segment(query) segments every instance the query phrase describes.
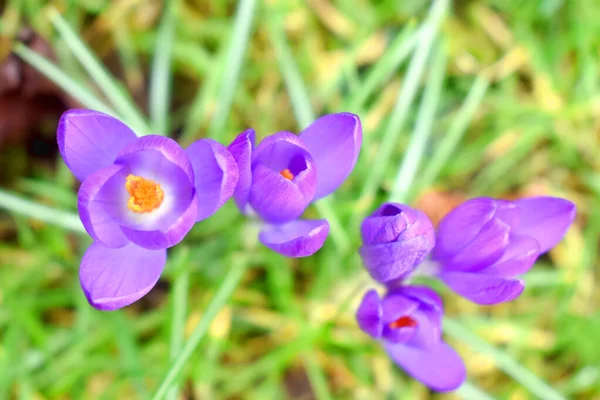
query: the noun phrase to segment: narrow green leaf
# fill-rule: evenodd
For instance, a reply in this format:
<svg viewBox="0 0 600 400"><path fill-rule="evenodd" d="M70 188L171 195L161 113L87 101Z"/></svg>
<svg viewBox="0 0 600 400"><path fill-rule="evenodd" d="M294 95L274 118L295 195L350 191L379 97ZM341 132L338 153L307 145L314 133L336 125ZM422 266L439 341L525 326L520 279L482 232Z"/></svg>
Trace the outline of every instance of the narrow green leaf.
<svg viewBox="0 0 600 400"><path fill-rule="evenodd" d="M119 333L116 337L119 348L119 351L122 364L128 375L133 382L135 389L141 398L148 398L148 392L144 380L144 370L143 365L140 360L139 350L135 335L131 327L130 321L128 321L124 313L118 312L110 315L114 326L114 331Z"/></svg>
<svg viewBox="0 0 600 400"><path fill-rule="evenodd" d="M331 400L333 398L329 392L327 379L319 364L314 351L308 351L304 353L304 362L309 380L316 398L319 400Z"/></svg>
<svg viewBox="0 0 600 400"><path fill-rule="evenodd" d="M449 0L440 0L433 3L428 19L420 32L419 43L409 65L404 84L399 92L396 103L392 112L390 121L379 146L379 150L376 158L377 162L373 163L369 178L364 185L358 201L363 207L370 207L377 189L381 184L398 138L406 122L411 105L426 67L426 62L440 25L446 13L449 4ZM351 226L357 226L362 213L357 213Z"/></svg>
<svg viewBox="0 0 600 400"><path fill-rule="evenodd" d="M244 56L249 40L257 0L240 0L232 31L232 37L226 61L215 115L209 128L209 136L217 140L220 138L226 122L229 115Z"/></svg>
<svg viewBox="0 0 600 400"><path fill-rule="evenodd" d="M92 109L112 115L118 115L113 109L107 105L88 88L79 83L74 80L49 60L37 53L31 50L22 43L16 43L13 50L17 55L44 75L67 93L78 101L87 108Z"/></svg>
<svg viewBox="0 0 600 400"><path fill-rule="evenodd" d="M163 398L189 359L200 343L209 328L212 321L223 307L237 286L243 276L246 269L246 263L239 259L234 259L230 269L221 285L203 314L201 319L191 334L189 339L172 364L153 397L154 400L158 400Z"/></svg>
<svg viewBox="0 0 600 400"><path fill-rule="evenodd" d="M115 80L82 40L77 33L73 30L56 9L51 9L49 18L73 54L87 71L99 88L118 111L120 116L139 134L147 134L151 131L144 118L132 99L124 88Z"/></svg>
<svg viewBox="0 0 600 400"><path fill-rule="evenodd" d="M283 28L273 22L269 25L270 31L270 36L274 49L279 67L292 102L294 114L298 123L302 127L307 127L315 118L309 96L285 38Z"/></svg>
<svg viewBox="0 0 600 400"><path fill-rule="evenodd" d="M547 400L565 400L565 397L558 392L541 379L504 352L496 348L467 329L458 322L448 318L444 318L443 326L444 330L448 335L469 345L478 353L487 356L492 359L497 366L516 381L520 383L537 398Z"/></svg>
<svg viewBox="0 0 600 400"><path fill-rule="evenodd" d="M138 91L141 90L144 84L144 75L133 41L129 26L125 24L118 24L114 27L113 38L120 57L127 85L130 90Z"/></svg>
<svg viewBox="0 0 600 400"><path fill-rule="evenodd" d="M432 54L432 65L429 77L421 103L417 117L416 125L405 153L404 158L397 174L390 198L393 201L403 203L407 201L407 197L412 186L429 138L430 136L443 84L447 58L445 50L440 43L435 48Z"/></svg>
<svg viewBox="0 0 600 400"><path fill-rule="evenodd" d="M419 180L420 188L423 189L428 188L435 180L443 167L450 157L460 141L473 117L476 110L484 96L489 86L489 80L481 74L476 79L471 88L461 108L453 121L446 134L440 142L426 166L424 167L424 171Z"/></svg>
<svg viewBox="0 0 600 400"><path fill-rule="evenodd" d="M464 399L473 400L494 400L495 398L472 384L468 380L462 384L460 388L456 390L456 393Z"/></svg>
<svg viewBox="0 0 600 400"><path fill-rule="evenodd" d="M212 66L207 74L205 82L200 88L194 98L189 109L183 132L179 142L184 146L189 144L196 138L196 134L207 116L212 100L216 95L222 72L222 66L227 52L221 50L215 60L212 60Z"/></svg>
<svg viewBox="0 0 600 400"><path fill-rule="evenodd" d="M86 234L86 232L77 214L63 211L47 206L30 201L0 189L0 208L38 220L61 227L74 232Z"/></svg>
<svg viewBox="0 0 600 400"><path fill-rule="evenodd" d="M182 250L183 252L174 263L179 272L174 283L172 293L172 317L170 339L170 348L169 352L171 361L174 361L176 357L180 352L183 345L185 324L187 311L187 299L189 288L189 268L180 268L187 260L187 251ZM173 384L167 394L166 398L172 400L178 399L178 388L177 384Z"/></svg>
<svg viewBox="0 0 600 400"><path fill-rule="evenodd" d="M368 75L360 86L353 92L348 105L346 109L357 111L362 109L366 101L376 90L389 81L390 76L398 69L411 53L417 44L420 37L422 28L417 30L413 24L408 24L406 28L398 34L385 53L369 71Z"/></svg>
<svg viewBox="0 0 600 400"><path fill-rule="evenodd" d="M169 113L172 57L172 51L175 40L175 28L177 9L177 0L166 0L164 7L164 12L158 32L153 59L151 80L150 83L149 106L153 132L164 135L168 135L170 129L168 117Z"/></svg>

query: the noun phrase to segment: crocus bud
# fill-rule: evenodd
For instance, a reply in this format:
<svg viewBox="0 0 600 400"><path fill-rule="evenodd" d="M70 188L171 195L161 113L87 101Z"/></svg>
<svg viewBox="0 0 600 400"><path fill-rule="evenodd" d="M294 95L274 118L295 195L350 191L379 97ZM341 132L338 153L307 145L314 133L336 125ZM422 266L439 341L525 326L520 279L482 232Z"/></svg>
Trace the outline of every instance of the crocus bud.
<svg viewBox="0 0 600 400"><path fill-rule="evenodd" d="M514 300L524 290L524 281L514 278L524 273L532 266L539 255L547 251L560 241L573 221L575 214L575 206L567 200L549 197L538 197L518 200L513 202L488 198L478 198L467 201L448 214L439 224L436 236L436 247L433 253L433 258L439 265L439 276L454 291L478 304L492 304Z"/></svg>
<svg viewBox="0 0 600 400"><path fill-rule="evenodd" d="M384 203L372 214L363 221L361 228L363 244L359 251L365 267L373 279L386 284L391 284L403 279L408 275L424 260L435 244L435 235L433 225L426 215L419 211L402 204L394 203Z"/></svg>

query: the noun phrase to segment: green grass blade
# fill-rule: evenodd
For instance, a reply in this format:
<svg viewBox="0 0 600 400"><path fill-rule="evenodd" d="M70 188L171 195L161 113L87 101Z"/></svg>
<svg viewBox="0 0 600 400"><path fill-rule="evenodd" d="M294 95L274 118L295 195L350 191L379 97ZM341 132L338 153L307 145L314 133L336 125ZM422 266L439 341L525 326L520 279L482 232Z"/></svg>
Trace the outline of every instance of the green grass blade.
<svg viewBox="0 0 600 400"><path fill-rule="evenodd" d="M76 232L85 234L86 232L77 214L58 210L20 197L0 189L0 208L38 220Z"/></svg>
<svg viewBox="0 0 600 400"><path fill-rule="evenodd" d="M303 358L306 370L310 383L316 399L321 400L331 400L333 398L329 392L327 379L319 364L318 360L314 351L306 351Z"/></svg>
<svg viewBox="0 0 600 400"><path fill-rule="evenodd" d="M135 91L133 93L141 91L145 83L144 73L140 64L140 61L133 43L130 27L124 24L118 24L116 25L112 35L115 45L120 57L122 67L124 71L125 79L128 89Z"/></svg>
<svg viewBox="0 0 600 400"><path fill-rule="evenodd" d="M430 187L437 177L445 164L449 159L465 132L485 94L490 83L488 79L482 75L476 78L460 110L443 138L427 164L422 175L419 180L421 190Z"/></svg>
<svg viewBox="0 0 600 400"><path fill-rule="evenodd" d="M467 381L462 384L460 388L456 390L456 393L466 400L494 400L495 398L483 391L479 388Z"/></svg>
<svg viewBox="0 0 600 400"><path fill-rule="evenodd" d="M315 117L307 91L290 49L285 38L285 33L281 27L272 22L270 25L270 37L276 56L277 61L285 83L286 87L291 99L294 114L300 126L305 127L314 121Z"/></svg>
<svg viewBox="0 0 600 400"><path fill-rule="evenodd" d="M293 106L293 111L299 126L303 128L308 126L315 118L307 91L293 58L290 50L284 37L284 33L279 27L272 23L270 26L270 34L280 69ZM330 233L332 238L340 253L346 253L350 247L350 243L349 238L330 202L332 197L322 199L314 204L321 217L327 219L330 225Z"/></svg>
<svg viewBox="0 0 600 400"><path fill-rule="evenodd" d="M444 330L448 335L469 345L480 354L490 357L500 369L510 376L516 381L520 383L537 398L548 400L565 400L566 398L529 370L521 365L507 354L497 349L493 346L470 331L459 323L449 318L444 318L443 326Z"/></svg>
<svg viewBox="0 0 600 400"><path fill-rule="evenodd" d="M149 98L149 109L152 128L154 133L166 135L170 132L168 116L169 115L171 76L172 56L172 51L175 40L175 28L177 9L177 0L166 0L164 7L164 14L158 32L153 59Z"/></svg>
<svg viewBox="0 0 600 400"><path fill-rule="evenodd" d="M410 62L403 86L399 92L389 123L379 147L377 162L373 163L370 175L363 187L358 202L363 207L370 207L377 189L380 186L394 149L397 140L406 122L410 107L416 94L422 76L425 70L428 57L438 31L439 26L445 15L449 4L449 0L439 0L433 4L432 8L419 37L419 44ZM357 213L352 225L353 227L358 225L358 220L362 217L361 213Z"/></svg>
<svg viewBox="0 0 600 400"><path fill-rule="evenodd" d="M432 65L429 77L421 103L417 117L416 126L413 133L394 183L391 196L391 201L403 203L407 201L407 198L423 156L428 141L430 136L438 105L442 88L444 83L444 76L447 62L447 58L445 50L440 43L435 48L432 54Z"/></svg>
<svg viewBox="0 0 600 400"><path fill-rule="evenodd" d="M127 92L110 74L103 65L90 50L77 34L62 17L57 10L52 9L50 13L50 19L64 41L66 45L87 71L91 77L119 113L122 118L139 134L147 134L151 131L144 118L132 99Z"/></svg>
<svg viewBox="0 0 600 400"><path fill-rule="evenodd" d="M187 303L187 297L189 289L189 269L182 265L188 261L187 250L175 261L176 269L180 270L174 282L172 293L172 317L170 339L170 348L169 352L171 361L174 361L181 350L183 344L185 323L186 319ZM174 383L167 394L166 398L170 400L174 400L178 399L178 387Z"/></svg>
<svg viewBox="0 0 600 400"><path fill-rule="evenodd" d="M222 133L229 115L244 56L249 41L257 0L240 0L232 31L232 37L227 57L221 82L221 88L215 114L209 129L209 136L218 141Z"/></svg>
<svg viewBox="0 0 600 400"><path fill-rule="evenodd" d="M218 86L222 72L221 67L226 54L226 51L220 51L207 75L205 82L197 92L190 106L185 124L183 133L180 139L180 143L184 146L191 143L196 138L196 134L207 115L212 98L215 97L218 90Z"/></svg>
<svg viewBox="0 0 600 400"><path fill-rule="evenodd" d="M182 350L175 359L153 397L154 400L158 400L163 398L195 350L206 333L212 321L223 307L237 286L243 276L246 269L246 265L244 261L238 259L234 259L230 269L221 285L203 314L201 319L190 336Z"/></svg>
<svg viewBox="0 0 600 400"><path fill-rule="evenodd" d="M13 50L19 57L36 69L61 88L65 92L81 103L85 107L106 113L112 115L117 115L115 111L107 105L90 90L74 80L53 63L44 57L30 49L21 43L16 43Z"/></svg>
<svg viewBox="0 0 600 400"><path fill-rule="evenodd" d="M140 353L137 341L134 333L131 327L131 321L128 321L124 313L118 312L111 315L114 326L114 331L120 333L116 336L122 365L132 382L135 389L141 398L147 398L149 394L144 383L144 369L143 365L140 361Z"/></svg>
<svg viewBox="0 0 600 400"><path fill-rule="evenodd" d="M373 67L369 72L363 83L354 91L347 107L344 108L357 112L363 108L364 104L367 100L374 92L388 81L390 77L408 57L414 49L417 44L420 37L421 29L417 30L414 25L408 25L403 31L399 33L379 61Z"/></svg>
<svg viewBox="0 0 600 400"><path fill-rule="evenodd" d="M203 120L207 117L208 112L212 99L216 97L218 90L222 72L221 67L224 61L226 54L225 50L221 50L213 61L212 66L208 72L204 84L200 88L194 97L190 106L183 131L179 142L183 145L189 144L196 138L196 134L202 125Z"/></svg>

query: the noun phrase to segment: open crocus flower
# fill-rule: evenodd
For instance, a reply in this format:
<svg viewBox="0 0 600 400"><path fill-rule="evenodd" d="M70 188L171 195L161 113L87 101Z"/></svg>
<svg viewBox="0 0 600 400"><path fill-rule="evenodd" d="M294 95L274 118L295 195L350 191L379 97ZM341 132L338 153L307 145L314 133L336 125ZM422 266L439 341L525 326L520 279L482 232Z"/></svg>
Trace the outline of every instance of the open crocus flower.
<svg viewBox="0 0 600 400"><path fill-rule="evenodd" d="M83 290L91 305L102 310L113 310L131 304L149 292L158 280L166 262L166 249L180 242L196 222L210 216L233 194L238 178L238 170L234 159L225 147L209 139L198 140L185 151L173 140L162 136L150 135L138 138L134 132L120 121L106 114L89 110L68 110L61 118L57 132L58 145L63 159L74 175L82 182L78 194L78 209L82 223L94 241L83 257L79 275Z"/></svg>
<svg viewBox="0 0 600 400"><path fill-rule="evenodd" d="M467 201L449 213L440 223L435 235L435 247L432 236L431 223L425 215L407 206L394 203L385 203L363 222L362 235L364 244L360 253L366 268L374 279L390 287L398 284L412 274L437 275L454 291L478 304L492 304L514 300L524 290L524 282L516 277L528 271L539 256L557 244L567 231L575 216L575 206L567 200L550 197L536 197L512 201L478 198ZM425 260L429 250L433 250L431 260Z"/></svg>
<svg viewBox="0 0 600 400"><path fill-rule="evenodd" d="M358 116L348 113L324 115L315 121L299 135L286 132L280 132L267 137L255 148L255 130L249 129L241 133L228 148L238 164L240 174L239 181L233 196L241 211L246 214L255 214L266 223L259 236L260 241L268 247L288 257L302 257L312 255L322 246L329 232L329 223L325 220L298 220L309 204L332 193L348 176L356 163L362 140L362 130Z"/></svg>
<svg viewBox="0 0 600 400"><path fill-rule="evenodd" d="M457 388L466 380L466 371L462 359L451 347L441 340L441 328L443 309L441 300L435 292L429 288L414 286L403 286L390 290L382 299L375 290L367 291L356 313L358 324L362 331L380 342L391 359L413 377L432 389L439 391L449 391Z"/></svg>
<svg viewBox="0 0 600 400"><path fill-rule="evenodd" d="M524 290L524 282L516 277L528 271L540 255L555 246L563 237L573 221L576 210L575 205L567 200L551 197L535 197L512 201L497 200L489 198L478 198L470 200L457 207L441 220L437 230L436 246L433 252L433 260L439 264L439 277L455 292L478 304L492 304L514 300Z"/></svg>

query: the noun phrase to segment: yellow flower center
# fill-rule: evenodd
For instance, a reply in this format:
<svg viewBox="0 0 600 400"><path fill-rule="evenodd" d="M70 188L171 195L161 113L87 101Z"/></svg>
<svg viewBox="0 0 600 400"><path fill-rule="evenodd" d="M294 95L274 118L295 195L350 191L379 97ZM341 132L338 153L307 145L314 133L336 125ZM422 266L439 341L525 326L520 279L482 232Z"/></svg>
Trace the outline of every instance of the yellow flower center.
<svg viewBox="0 0 600 400"><path fill-rule="evenodd" d="M137 213L147 213L153 211L161 205L164 198L164 192L160 185L154 181L130 174L129 174L126 179L125 187L130 195L127 206L131 210Z"/></svg>
<svg viewBox="0 0 600 400"><path fill-rule="evenodd" d="M283 169L285 170L280 171L280 174L285 178L289 180L293 180L294 178L294 176L290 170L286 168L287 169Z"/></svg>

